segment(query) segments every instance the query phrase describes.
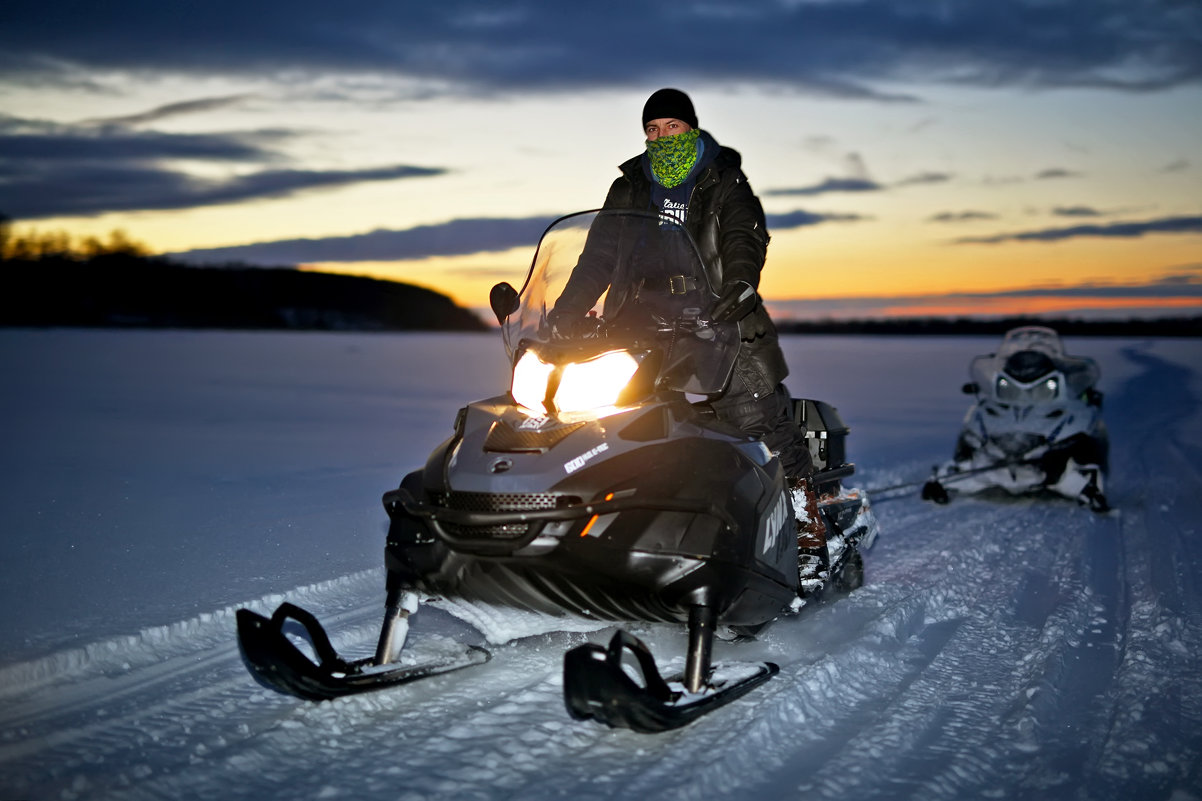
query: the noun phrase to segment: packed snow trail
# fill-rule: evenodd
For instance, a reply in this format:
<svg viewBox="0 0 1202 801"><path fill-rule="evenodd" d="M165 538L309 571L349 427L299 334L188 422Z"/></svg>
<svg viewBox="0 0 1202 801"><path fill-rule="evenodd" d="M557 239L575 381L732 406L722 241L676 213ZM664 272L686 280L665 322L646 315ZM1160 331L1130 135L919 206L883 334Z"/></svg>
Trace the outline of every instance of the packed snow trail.
<svg viewBox="0 0 1202 801"><path fill-rule="evenodd" d="M809 798L836 799L1202 799L1202 548L1196 527L1202 518L1202 427L1197 396L1202 366L1188 351L1153 343L1111 349L1102 373L1125 377L1107 389L1105 413L1112 435L1111 514L1099 516L1060 499L956 498L947 508L921 502L912 494L876 502L882 536L867 557L867 584L848 597L772 624L754 643L717 643L715 659L775 660L782 673L749 695L684 729L652 736L571 721L562 702L562 653L585 640L605 642L611 632L545 634L494 647L491 663L406 687L314 705L259 688L242 665L233 639L233 606L167 626L0 667L0 787L12 798L231 799L293 798L416 799ZM342 650L370 652L382 609L382 570L370 570L250 602L264 612L286 597L316 612ZM958 417L951 415L936 442L919 426L903 446L874 452L860 428L849 441L864 486L887 485L922 474L950 448ZM438 648L450 638L482 643L480 635L439 609L427 609L414 617L412 648ZM683 657L686 636L678 626L632 625L663 664ZM895 432L906 426L904 397L894 418L879 418Z"/></svg>

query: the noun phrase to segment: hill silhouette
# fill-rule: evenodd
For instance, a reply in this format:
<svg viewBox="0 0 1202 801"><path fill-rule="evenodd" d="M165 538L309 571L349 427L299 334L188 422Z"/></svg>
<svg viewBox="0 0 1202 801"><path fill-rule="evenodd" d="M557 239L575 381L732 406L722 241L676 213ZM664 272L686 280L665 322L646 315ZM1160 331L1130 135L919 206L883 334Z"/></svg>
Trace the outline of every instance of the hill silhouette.
<svg viewBox="0 0 1202 801"><path fill-rule="evenodd" d="M84 260L61 255L29 259L7 259L0 263L9 278L0 305L0 325L31 327L62 326L391 331L482 331L488 328L474 313L456 305L447 296L414 285L354 276L299 271L293 268L264 268L235 265L216 267L185 266L162 258L126 253L106 253Z"/></svg>
<svg viewBox="0 0 1202 801"><path fill-rule="evenodd" d="M486 331L493 326L438 292L409 284L348 275L301 271L291 267L264 268L241 265L194 267L137 252L103 252L89 257L62 251L48 255L0 259L8 280L0 301L0 327L108 327L395 331ZM1048 325L1066 336L1119 336L1202 337L1202 317L1107 319L1051 319L1028 316L1000 318L936 317L835 320L777 320L777 328L784 334L939 335L999 335L1018 325Z"/></svg>

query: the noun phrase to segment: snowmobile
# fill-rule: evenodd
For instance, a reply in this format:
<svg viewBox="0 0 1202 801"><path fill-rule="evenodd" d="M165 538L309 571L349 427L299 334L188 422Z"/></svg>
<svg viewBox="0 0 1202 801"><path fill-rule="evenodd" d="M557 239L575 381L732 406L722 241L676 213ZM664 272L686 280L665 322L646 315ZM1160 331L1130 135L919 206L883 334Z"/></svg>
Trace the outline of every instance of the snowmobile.
<svg viewBox="0 0 1202 801"><path fill-rule="evenodd" d="M924 484L921 497L944 505L950 501L951 491L970 494L999 489L1013 496L1049 492L1078 501L1099 513L1110 510L1105 494L1105 480L1108 469L1108 433L1101 415L1103 394L1096 387L1101 372L1093 359L1068 355L1056 330L1042 326L1021 326L1008 331L996 352L975 357L970 364L970 380L962 389L976 398L967 412L950 461L936 467L930 480Z"/></svg>
<svg viewBox="0 0 1202 801"><path fill-rule="evenodd" d="M740 344L737 323L710 319L716 298L693 241L680 225L650 213L604 210L560 217L543 234L521 292L505 282L494 287L489 300L502 330L513 376L508 392L460 408L450 437L382 499L388 515L385 617L374 657L352 662L339 657L314 616L288 603L269 618L245 609L238 612L239 638L245 661L260 681L282 691L317 700L386 687L483 662L488 652L473 647L435 664L399 665L409 619L422 603L456 602L446 609L493 608L547 618L547 630L571 630L569 620L599 628L626 622L683 624L689 633L681 673L664 677L644 642L620 629L605 646L588 642L564 654L564 699L570 716L650 733L679 727L743 695L779 671L773 662L714 662L714 638L746 639L777 617L855 589L863 583L863 552L878 537L877 523L866 494L843 484L855 471L845 457L846 428L833 405L810 399L794 399L794 420L804 429L817 472L812 478L828 533L828 570L802 584L793 496L779 460L762 442L717 419L707 400L726 387ZM600 258L612 280L594 308L567 331L552 326L554 305L577 263ZM299 624L313 659L289 638Z"/></svg>

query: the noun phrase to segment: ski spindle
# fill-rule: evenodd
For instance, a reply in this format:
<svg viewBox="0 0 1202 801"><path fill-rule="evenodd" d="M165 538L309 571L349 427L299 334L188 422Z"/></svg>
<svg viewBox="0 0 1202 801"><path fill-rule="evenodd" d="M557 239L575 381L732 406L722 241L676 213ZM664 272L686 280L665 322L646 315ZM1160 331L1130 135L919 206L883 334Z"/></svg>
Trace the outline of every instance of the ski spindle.
<svg viewBox="0 0 1202 801"><path fill-rule="evenodd" d="M374 663L378 666L392 663L403 649L407 636L409 626L408 617L418 609L418 596L413 591L389 591L385 607L385 614L376 651Z"/></svg>
<svg viewBox="0 0 1202 801"><path fill-rule="evenodd" d="M703 605L695 605L690 608L689 619L689 640L685 676L685 688L692 693L700 692L704 687L709 676L711 661L712 643L717 617L715 607Z"/></svg>

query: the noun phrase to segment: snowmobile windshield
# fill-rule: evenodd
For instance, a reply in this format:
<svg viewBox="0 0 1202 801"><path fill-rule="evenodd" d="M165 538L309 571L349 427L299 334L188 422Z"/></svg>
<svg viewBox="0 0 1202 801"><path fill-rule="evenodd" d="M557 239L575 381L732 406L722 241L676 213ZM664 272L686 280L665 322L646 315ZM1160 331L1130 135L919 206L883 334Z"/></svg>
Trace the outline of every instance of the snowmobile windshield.
<svg viewBox="0 0 1202 801"><path fill-rule="evenodd" d="M1083 397L1095 386L1100 377L1100 370L1093 359L1068 355L1057 332L1043 326L1025 326L1009 330L997 352L976 357L970 365L970 373L974 384L984 392L992 388L992 398L1001 403L1028 405L1058 401L1064 402Z"/></svg>
<svg viewBox="0 0 1202 801"><path fill-rule="evenodd" d="M1054 359L1065 356L1064 346L1058 333L1053 329L1042 326L1022 326L1008 330L997 353L1004 358L1022 351L1042 353Z"/></svg>
<svg viewBox="0 0 1202 801"><path fill-rule="evenodd" d="M517 367L528 353L537 353L542 368L525 361L524 369L552 371L571 362L582 364L617 349L630 352L641 365L647 355L654 352L655 388L707 395L722 392L729 378L739 346L737 324L712 322L710 314L717 300L696 246L685 229L672 219L634 210L597 210L568 215L552 223L541 238L515 308L502 323L509 360Z"/></svg>

